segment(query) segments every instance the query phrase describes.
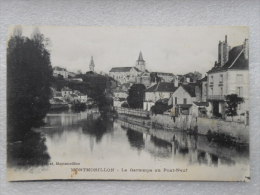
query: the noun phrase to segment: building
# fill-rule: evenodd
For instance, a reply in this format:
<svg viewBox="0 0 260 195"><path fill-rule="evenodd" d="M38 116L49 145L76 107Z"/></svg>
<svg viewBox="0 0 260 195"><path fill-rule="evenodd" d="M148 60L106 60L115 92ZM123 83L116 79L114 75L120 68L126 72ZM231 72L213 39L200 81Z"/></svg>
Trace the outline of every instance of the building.
<svg viewBox="0 0 260 195"><path fill-rule="evenodd" d="M127 83L123 84L119 86L114 90L113 95L113 106L117 107L121 107L124 102L127 102L128 93L128 89L131 87L131 83Z"/></svg>
<svg viewBox="0 0 260 195"><path fill-rule="evenodd" d="M69 72L64 68L60 68L62 67L55 66L53 69L53 76L56 77L62 76L64 79L67 79L69 75Z"/></svg>
<svg viewBox="0 0 260 195"><path fill-rule="evenodd" d="M208 77L206 76L201 79L197 81L197 84L200 90L201 102L206 102L207 100L207 79Z"/></svg>
<svg viewBox="0 0 260 195"><path fill-rule="evenodd" d="M248 39L245 39L244 43L231 49L228 45L227 41L227 37L225 37L225 42L220 42L218 48L218 62L216 62L213 68L208 72L207 91L207 99L210 103L209 105L211 109L210 115L213 117L219 117L226 118L225 113L225 105L226 107L225 99L225 95L236 94L244 99L244 103L240 104L237 111L239 116L234 120L240 120L244 121L248 117L249 109L249 50Z"/></svg>
<svg viewBox="0 0 260 195"><path fill-rule="evenodd" d="M70 88L66 87L63 87L61 90L62 97L66 97L72 94L73 92Z"/></svg>
<svg viewBox="0 0 260 195"><path fill-rule="evenodd" d="M89 66L89 71L90 71L94 72L95 64L94 63L93 56L91 56L91 60Z"/></svg>
<svg viewBox="0 0 260 195"><path fill-rule="evenodd" d="M138 84L142 84L147 88L151 86L151 77L149 72L143 72L142 74L137 76L136 83Z"/></svg>
<svg viewBox="0 0 260 195"><path fill-rule="evenodd" d="M165 99L165 98L169 99L173 93L177 88L178 87L175 87L174 83L160 82L148 88L145 92L145 99L143 105L143 109L146 110L150 111L151 107L155 104L155 102L161 99Z"/></svg>
<svg viewBox="0 0 260 195"><path fill-rule="evenodd" d="M77 74L73 72L68 72L68 78L74 78Z"/></svg>
<svg viewBox="0 0 260 195"><path fill-rule="evenodd" d="M147 72L148 72L145 67L145 62L143 58L142 54L140 51L139 56L136 62L136 65L132 67L113 67L109 72L109 76L120 82L121 84L130 82L135 83L136 83L137 79L137 77L141 75L142 73Z"/></svg>
<svg viewBox="0 0 260 195"><path fill-rule="evenodd" d="M157 83L158 81L163 82L174 82L175 78L175 75L171 73L159 72L151 72L151 79L153 83Z"/></svg>
<svg viewBox="0 0 260 195"><path fill-rule="evenodd" d="M183 75L183 77L181 77L181 82L179 83L186 84L191 83L195 83L202 78L202 74L196 71L195 72L191 72Z"/></svg>
<svg viewBox="0 0 260 195"><path fill-rule="evenodd" d="M141 74L142 72L138 69L135 67L115 67L110 70L109 75L110 76L116 80L120 83L122 84L124 83L128 83L130 82L135 83L136 81L137 76Z"/></svg>
<svg viewBox="0 0 260 195"><path fill-rule="evenodd" d="M175 112L181 113L187 115L187 114L191 114L191 110L193 102L197 102L201 100L200 91L199 87L195 84L194 83L190 83L185 85L183 84L181 85L172 93L170 99L169 97L168 105L172 105L172 113L177 113Z"/></svg>

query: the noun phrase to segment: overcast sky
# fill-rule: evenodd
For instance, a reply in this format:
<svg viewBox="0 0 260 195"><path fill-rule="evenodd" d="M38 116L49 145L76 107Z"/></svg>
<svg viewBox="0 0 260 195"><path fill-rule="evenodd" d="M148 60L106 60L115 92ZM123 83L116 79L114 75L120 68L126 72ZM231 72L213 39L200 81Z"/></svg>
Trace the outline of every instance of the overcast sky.
<svg viewBox="0 0 260 195"><path fill-rule="evenodd" d="M134 66L140 51L142 51L144 59L146 62L146 68L150 71L170 72L176 74L181 74L193 71L198 71L204 74L212 67L217 58L217 48L219 40L223 40L226 34L228 37L228 42L231 47L242 44L245 38L248 38L248 28L244 27L224 27L220 26L206 27L163 27L151 27L147 26L137 27L99 27L77 26L37 26L40 30L51 42L49 49L51 53L51 61L53 66L57 66L64 67L71 71L81 70L83 72L89 71L90 56L94 56L95 68L97 72L101 71L108 72L113 67L130 66ZM34 28L31 26L22 26L24 36L30 36Z"/></svg>

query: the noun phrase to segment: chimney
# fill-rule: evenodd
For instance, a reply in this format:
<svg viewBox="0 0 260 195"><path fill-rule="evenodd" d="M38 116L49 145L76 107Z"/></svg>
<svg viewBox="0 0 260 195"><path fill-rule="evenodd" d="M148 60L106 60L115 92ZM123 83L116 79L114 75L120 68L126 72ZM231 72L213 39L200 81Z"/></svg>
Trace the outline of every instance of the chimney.
<svg viewBox="0 0 260 195"><path fill-rule="evenodd" d="M218 48L218 63L221 65L223 65L223 42L219 41Z"/></svg>
<svg viewBox="0 0 260 195"><path fill-rule="evenodd" d="M227 35L225 35L225 43L227 43Z"/></svg>
<svg viewBox="0 0 260 195"><path fill-rule="evenodd" d="M177 87L178 87L179 83L177 75L174 80L174 86Z"/></svg>
<svg viewBox="0 0 260 195"><path fill-rule="evenodd" d="M244 50L244 54L246 60L247 59L249 58L249 43L248 39L245 39L243 46Z"/></svg>

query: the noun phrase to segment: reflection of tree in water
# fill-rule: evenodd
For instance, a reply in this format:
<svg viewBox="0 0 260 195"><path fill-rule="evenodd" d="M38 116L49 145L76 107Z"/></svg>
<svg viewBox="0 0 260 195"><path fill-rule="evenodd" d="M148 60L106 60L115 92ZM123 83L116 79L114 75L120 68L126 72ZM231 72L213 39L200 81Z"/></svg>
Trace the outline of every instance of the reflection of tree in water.
<svg viewBox="0 0 260 195"><path fill-rule="evenodd" d="M206 152L202 151L198 151L197 156L197 157L199 164L208 164L208 161L206 157Z"/></svg>
<svg viewBox="0 0 260 195"><path fill-rule="evenodd" d="M9 143L7 147L8 157L7 162L8 160L8 165L13 166L25 167L36 166L40 166L47 165L49 161L50 157L48 153L47 152L47 148L45 144L45 140L46 140L40 133L32 131L28 131L24 136L22 140L18 142Z"/></svg>
<svg viewBox="0 0 260 195"><path fill-rule="evenodd" d="M142 133L132 130L128 129L127 132L127 134L128 140L131 146L138 149L139 150L143 149L145 144L144 142L143 135Z"/></svg>
<svg viewBox="0 0 260 195"><path fill-rule="evenodd" d="M151 139L150 139L152 143L154 143L155 146L163 148L172 150L172 144L167 141L164 140L156 137L157 136L151 136Z"/></svg>
<svg viewBox="0 0 260 195"><path fill-rule="evenodd" d="M219 160L218 156L214 155L215 154L210 154L211 161L211 165L212 164L216 166L218 165L218 158Z"/></svg>
<svg viewBox="0 0 260 195"><path fill-rule="evenodd" d="M82 127L83 133L91 135L95 137L96 137L96 142L100 142L104 134L112 131L113 129L113 118L111 117L99 117L95 119L91 117L88 117L87 120L83 121L82 123Z"/></svg>

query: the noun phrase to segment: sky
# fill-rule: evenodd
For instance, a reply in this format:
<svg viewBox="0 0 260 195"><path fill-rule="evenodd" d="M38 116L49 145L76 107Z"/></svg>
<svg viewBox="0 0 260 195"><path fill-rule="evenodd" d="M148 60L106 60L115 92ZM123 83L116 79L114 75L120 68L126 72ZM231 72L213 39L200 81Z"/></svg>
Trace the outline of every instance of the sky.
<svg viewBox="0 0 260 195"><path fill-rule="evenodd" d="M169 72L175 74L184 74L190 72L199 71L204 75L214 64L217 59L218 51L218 43L220 39L222 42L227 34L228 38L228 44L232 47L242 44L245 38L249 38L249 31L247 27L237 26L205 26L197 27L177 26L173 27L161 26L123 26L119 27L113 26L96 27L92 26L37 26L46 38L50 39L50 44L48 48L51 54L51 60L52 66L59 66L75 72L79 70L83 72L89 71L89 65L92 55L95 63L95 71L98 72L102 71L108 73L112 67L121 67L134 66L138 57L140 51L142 51L143 57L146 62L146 68L150 71ZM36 26L22 26L23 36L30 36ZM13 32L13 27L10 27L9 33Z"/></svg>

